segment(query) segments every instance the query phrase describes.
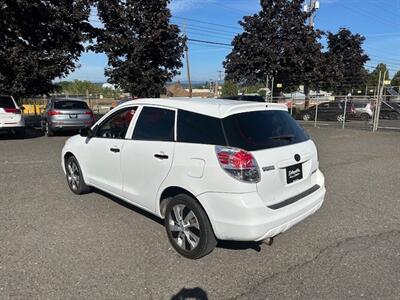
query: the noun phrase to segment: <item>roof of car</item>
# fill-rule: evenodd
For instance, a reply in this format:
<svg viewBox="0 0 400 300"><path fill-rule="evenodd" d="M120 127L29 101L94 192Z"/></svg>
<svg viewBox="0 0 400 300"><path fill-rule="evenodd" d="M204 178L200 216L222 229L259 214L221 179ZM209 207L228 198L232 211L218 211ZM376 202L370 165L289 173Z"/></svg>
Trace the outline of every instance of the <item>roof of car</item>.
<svg viewBox="0 0 400 300"><path fill-rule="evenodd" d="M125 107L133 104L140 105L146 105L166 107L185 110L215 117L222 118L232 114L249 111L262 110L283 110L287 111L287 107L285 104L267 103L243 101L219 99L213 98L209 99L201 98L144 98L142 99L137 99L126 102L118 107Z"/></svg>

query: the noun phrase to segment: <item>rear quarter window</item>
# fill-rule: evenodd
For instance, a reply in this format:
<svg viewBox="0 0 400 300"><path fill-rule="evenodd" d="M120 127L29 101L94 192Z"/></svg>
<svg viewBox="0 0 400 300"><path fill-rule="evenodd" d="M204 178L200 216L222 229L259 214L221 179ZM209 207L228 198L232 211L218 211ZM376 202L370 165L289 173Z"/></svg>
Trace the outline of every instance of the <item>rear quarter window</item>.
<svg viewBox="0 0 400 300"><path fill-rule="evenodd" d="M0 108L15 108L15 105L11 97L7 96L0 96Z"/></svg>
<svg viewBox="0 0 400 300"><path fill-rule="evenodd" d="M290 115L287 111L271 110L256 111L237 114L229 116L223 119L223 124L227 140L229 146L236 147L249 151L253 151L290 145L303 142L309 139L308 135Z"/></svg>
<svg viewBox="0 0 400 300"><path fill-rule="evenodd" d="M178 125L177 138L178 142L187 143L205 144L214 145L226 145L225 138L223 132L221 119L196 113L183 110L178 110Z"/></svg>

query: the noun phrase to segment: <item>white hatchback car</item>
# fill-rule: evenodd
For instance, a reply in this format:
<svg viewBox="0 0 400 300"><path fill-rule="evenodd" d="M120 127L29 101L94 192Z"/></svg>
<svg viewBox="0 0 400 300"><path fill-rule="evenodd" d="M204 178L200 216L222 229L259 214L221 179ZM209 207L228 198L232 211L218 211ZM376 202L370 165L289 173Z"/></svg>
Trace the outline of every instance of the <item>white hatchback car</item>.
<svg viewBox="0 0 400 300"><path fill-rule="evenodd" d="M167 235L173 247L183 256L194 259L209 254L217 244L217 240L259 241L276 236L321 208L325 194L324 177L319 168L317 150L312 140L288 113L286 106L267 103L256 103L214 99L210 100L194 99L141 99L127 102L106 114L90 129L81 130L81 134L70 138L62 149L62 165L70 189L77 194L88 192L91 186L103 190L164 219Z"/></svg>

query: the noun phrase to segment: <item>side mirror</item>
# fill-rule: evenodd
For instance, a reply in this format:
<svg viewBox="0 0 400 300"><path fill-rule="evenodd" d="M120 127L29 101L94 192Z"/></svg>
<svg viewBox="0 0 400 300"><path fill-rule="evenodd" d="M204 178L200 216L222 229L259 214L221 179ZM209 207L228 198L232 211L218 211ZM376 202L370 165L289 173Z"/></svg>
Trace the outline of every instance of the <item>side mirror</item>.
<svg viewBox="0 0 400 300"><path fill-rule="evenodd" d="M90 129L92 128L87 127L86 128L82 128L79 132L80 136L84 137L91 138L94 136L94 132Z"/></svg>

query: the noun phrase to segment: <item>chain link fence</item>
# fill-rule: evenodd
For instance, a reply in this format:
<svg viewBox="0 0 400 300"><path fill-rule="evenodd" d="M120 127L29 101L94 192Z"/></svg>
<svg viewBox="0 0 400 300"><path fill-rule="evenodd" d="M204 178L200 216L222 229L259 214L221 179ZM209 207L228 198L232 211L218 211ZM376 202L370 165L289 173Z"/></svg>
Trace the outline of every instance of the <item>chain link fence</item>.
<svg viewBox="0 0 400 300"><path fill-rule="evenodd" d="M354 128L373 131L381 129L392 130L400 130L400 96L395 95L371 96L352 96L338 95L334 96L318 95L310 97L308 104L304 99L288 98L283 99L282 98L273 99L274 102L282 103L286 103L291 114L301 125L318 127L325 126L332 126L340 128Z"/></svg>

